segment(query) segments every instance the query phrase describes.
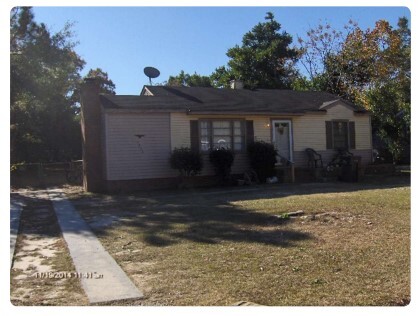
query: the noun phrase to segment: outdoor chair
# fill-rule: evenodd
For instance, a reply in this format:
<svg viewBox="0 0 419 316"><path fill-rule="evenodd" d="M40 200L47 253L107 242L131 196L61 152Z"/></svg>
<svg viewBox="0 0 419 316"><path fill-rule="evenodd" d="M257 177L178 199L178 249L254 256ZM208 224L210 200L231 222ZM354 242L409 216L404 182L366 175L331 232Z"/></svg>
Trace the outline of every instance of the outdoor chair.
<svg viewBox="0 0 419 316"><path fill-rule="evenodd" d="M311 148L306 148L306 150L305 150L308 157L308 167L311 168L317 168L318 166L318 162L320 162L320 167L323 168L323 165L322 156L313 149Z"/></svg>

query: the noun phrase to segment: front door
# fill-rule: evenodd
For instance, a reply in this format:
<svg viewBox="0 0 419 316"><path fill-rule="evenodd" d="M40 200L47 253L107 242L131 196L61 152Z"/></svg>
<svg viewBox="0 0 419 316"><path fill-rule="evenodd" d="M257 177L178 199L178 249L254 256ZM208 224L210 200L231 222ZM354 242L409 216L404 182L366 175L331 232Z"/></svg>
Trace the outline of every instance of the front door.
<svg viewBox="0 0 419 316"><path fill-rule="evenodd" d="M284 158L289 161L293 162L292 147L292 124L291 120L273 120L272 125L273 131L272 129L273 144L278 153L277 162L278 164L282 164L280 158Z"/></svg>

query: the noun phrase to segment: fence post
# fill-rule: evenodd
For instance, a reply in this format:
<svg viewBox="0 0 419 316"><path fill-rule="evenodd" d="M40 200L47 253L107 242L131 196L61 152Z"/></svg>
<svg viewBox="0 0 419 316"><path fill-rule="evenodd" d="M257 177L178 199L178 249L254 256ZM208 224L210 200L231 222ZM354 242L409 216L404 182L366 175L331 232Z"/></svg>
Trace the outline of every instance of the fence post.
<svg viewBox="0 0 419 316"><path fill-rule="evenodd" d="M37 166L38 164L37 170L39 185L43 186L44 185L43 172L43 167L42 163L38 163Z"/></svg>
<svg viewBox="0 0 419 316"><path fill-rule="evenodd" d="M291 166L291 183L295 183L295 172L294 163L292 163Z"/></svg>

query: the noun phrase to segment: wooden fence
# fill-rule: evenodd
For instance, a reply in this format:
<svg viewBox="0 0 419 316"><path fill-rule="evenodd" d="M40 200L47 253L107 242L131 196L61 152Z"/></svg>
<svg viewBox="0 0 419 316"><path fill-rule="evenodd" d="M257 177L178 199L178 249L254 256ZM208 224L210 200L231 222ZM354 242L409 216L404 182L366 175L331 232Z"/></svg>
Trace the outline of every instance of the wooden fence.
<svg viewBox="0 0 419 316"><path fill-rule="evenodd" d="M71 184L74 185L82 185L82 160L77 161L50 163L29 163L16 165L12 167L10 180L12 187L41 187L55 185Z"/></svg>

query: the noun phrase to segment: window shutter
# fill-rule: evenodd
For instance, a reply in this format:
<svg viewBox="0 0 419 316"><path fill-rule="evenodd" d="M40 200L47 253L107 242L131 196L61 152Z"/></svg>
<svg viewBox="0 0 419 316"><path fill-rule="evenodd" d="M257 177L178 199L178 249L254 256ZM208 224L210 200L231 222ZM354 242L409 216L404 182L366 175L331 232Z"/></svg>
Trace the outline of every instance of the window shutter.
<svg viewBox="0 0 419 316"><path fill-rule="evenodd" d="M349 122L349 145L350 149L354 149L356 148L355 137L355 122Z"/></svg>
<svg viewBox="0 0 419 316"><path fill-rule="evenodd" d="M190 132L191 150L198 153L200 145L199 138L199 129L198 120L191 120L190 123Z"/></svg>
<svg viewBox="0 0 419 316"><path fill-rule="evenodd" d="M246 121L246 145L248 145L254 142L254 131L253 120L248 120L250 121Z"/></svg>
<svg viewBox="0 0 419 316"><path fill-rule="evenodd" d="M332 121L326 121L326 149L333 149L333 132Z"/></svg>

